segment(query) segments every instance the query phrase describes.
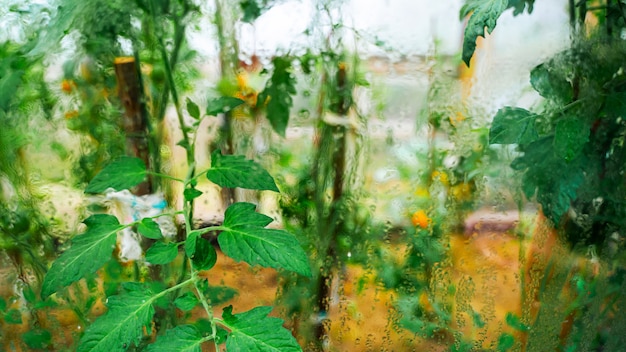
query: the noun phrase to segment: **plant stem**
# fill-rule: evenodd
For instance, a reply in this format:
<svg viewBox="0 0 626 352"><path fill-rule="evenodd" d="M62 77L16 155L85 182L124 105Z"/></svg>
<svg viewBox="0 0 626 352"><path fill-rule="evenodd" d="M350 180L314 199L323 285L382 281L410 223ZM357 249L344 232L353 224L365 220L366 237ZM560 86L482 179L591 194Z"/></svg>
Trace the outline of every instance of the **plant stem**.
<svg viewBox="0 0 626 352"><path fill-rule="evenodd" d="M184 183L185 181L181 179L165 174L164 174L157 172L148 171L147 174L155 176L166 179L172 180L177 182Z"/></svg>

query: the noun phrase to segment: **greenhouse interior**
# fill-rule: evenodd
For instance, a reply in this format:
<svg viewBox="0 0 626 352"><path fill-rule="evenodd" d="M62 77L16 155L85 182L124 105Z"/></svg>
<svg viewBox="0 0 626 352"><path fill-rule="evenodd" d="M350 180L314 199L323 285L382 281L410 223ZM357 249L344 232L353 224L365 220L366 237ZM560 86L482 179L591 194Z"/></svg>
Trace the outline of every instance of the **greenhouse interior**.
<svg viewBox="0 0 626 352"><path fill-rule="evenodd" d="M626 0L1 0L0 9L0 351L258 351L559 351L626 351L626 282L626 117L626 19Z"/></svg>

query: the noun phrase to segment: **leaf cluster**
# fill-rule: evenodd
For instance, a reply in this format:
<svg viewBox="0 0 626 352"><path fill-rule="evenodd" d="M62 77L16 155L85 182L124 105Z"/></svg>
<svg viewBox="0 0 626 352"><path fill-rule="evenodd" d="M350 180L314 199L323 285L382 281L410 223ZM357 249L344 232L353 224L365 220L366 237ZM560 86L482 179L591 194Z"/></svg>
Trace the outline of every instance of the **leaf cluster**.
<svg viewBox="0 0 626 352"><path fill-rule="evenodd" d="M494 118L490 133L490 144L517 144L522 155L514 160L510 167L522 173L523 191L528 198L536 197L544 212L556 226L569 211L568 233L572 245L604 244L612 232L625 225L626 204L619 195L626 191L623 172L625 158L624 141L626 134L626 125L624 121L626 90L623 59L626 48L621 42L606 41L600 36L582 41L532 70L530 80L533 87L544 99L543 107L535 113L524 109L507 107L500 109Z"/></svg>

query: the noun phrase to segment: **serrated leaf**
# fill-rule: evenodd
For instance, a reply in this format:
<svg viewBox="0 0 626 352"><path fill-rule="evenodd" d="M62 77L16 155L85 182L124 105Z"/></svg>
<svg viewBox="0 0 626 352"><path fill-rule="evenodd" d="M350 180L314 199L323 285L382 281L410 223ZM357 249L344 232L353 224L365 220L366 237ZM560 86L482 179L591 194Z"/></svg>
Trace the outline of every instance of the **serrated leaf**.
<svg viewBox="0 0 626 352"><path fill-rule="evenodd" d="M562 76L550 70L550 67L545 64L537 65L531 72L530 77L530 82L533 88L544 98L554 100L562 104L569 103L573 98L573 88L569 82Z"/></svg>
<svg viewBox="0 0 626 352"><path fill-rule="evenodd" d="M263 214L256 212L256 205L245 202L238 202L231 205L226 211L224 225L227 226L238 226L245 225L265 227L270 224L273 220L272 218Z"/></svg>
<svg viewBox="0 0 626 352"><path fill-rule="evenodd" d="M524 109L518 108L505 107L499 110L494 117L489 133L489 144L527 144L532 142L538 138L538 134L535 128L536 115Z"/></svg>
<svg viewBox="0 0 626 352"><path fill-rule="evenodd" d="M149 218L143 218L137 226L137 231L143 236L147 238L157 240L163 238L161 230L158 224L153 219Z"/></svg>
<svg viewBox="0 0 626 352"><path fill-rule="evenodd" d="M207 240L201 237L196 240L196 249L194 254L192 258L191 257L193 266L196 270L208 270L212 268L215 264L217 260L217 254L215 249L211 243Z"/></svg>
<svg viewBox="0 0 626 352"><path fill-rule="evenodd" d="M201 352L201 344L211 339L207 337L203 337L200 331L193 325L180 325L172 329L166 331L165 335L159 336L155 342L148 346L148 352Z"/></svg>
<svg viewBox="0 0 626 352"><path fill-rule="evenodd" d="M207 178L214 183L222 187L227 187L232 188L236 187L249 189L279 191L271 175L257 163L251 160L246 160L244 156L228 155L222 155L219 149L211 153L211 167L207 172Z"/></svg>
<svg viewBox="0 0 626 352"><path fill-rule="evenodd" d="M7 324L22 324L22 316L21 312L17 309L10 309L5 313L4 318L4 322Z"/></svg>
<svg viewBox="0 0 626 352"><path fill-rule="evenodd" d="M577 157L582 151L589 140L590 133L590 129L580 118L566 118L559 121L555 127L554 146L555 152L566 161L570 161Z"/></svg>
<svg viewBox="0 0 626 352"><path fill-rule="evenodd" d="M122 157L109 164L99 173L92 179L85 190L85 193L92 194L101 193L110 188L117 190L129 189L141 183L145 178L147 173L145 164L141 159L132 157Z"/></svg>
<svg viewBox="0 0 626 352"><path fill-rule="evenodd" d="M142 287L135 287L134 290L118 295L107 298L108 311L102 316L97 319L86 331L79 343L78 352L121 352L126 351L131 344L138 344L143 335L144 326L149 332L154 312L153 302L155 298L153 294L149 289ZM131 288L131 286L125 286L125 288Z"/></svg>
<svg viewBox="0 0 626 352"><path fill-rule="evenodd" d="M88 228L86 232L73 238L71 247L56 260L48 271L42 284L42 299L44 299L59 289L79 280L87 274L92 274L103 266L110 258L116 244L117 232L125 227L120 225L116 217L105 214L96 214L91 216L84 221Z"/></svg>
<svg viewBox="0 0 626 352"><path fill-rule="evenodd" d="M290 110L293 104L293 97L296 93L296 79L292 72L291 60L281 57L274 57L273 62L274 70L263 91L259 94L258 98L259 104L267 104L267 117L271 125L275 132L284 138L290 115Z"/></svg>
<svg viewBox="0 0 626 352"><path fill-rule="evenodd" d="M22 335L22 339L27 346L32 349L45 349L50 345L51 341L51 334L49 331L41 329L35 329L26 332Z"/></svg>
<svg viewBox="0 0 626 352"><path fill-rule="evenodd" d="M174 243L166 243L159 241L153 244L146 252L146 261L152 264L161 265L167 264L173 261L176 257L178 253L178 246Z"/></svg>
<svg viewBox="0 0 626 352"><path fill-rule="evenodd" d="M177 297L174 302L174 305L178 308L183 311L188 311L194 308L199 302L197 298L194 294L190 292L186 292L181 296Z"/></svg>
<svg viewBox="0 0 626 352"><path fill-rule="evenodd" d="M485 31L490 34L496 26L497 21L500 16L508 6L508 0L470 0L461 8L461 16L464 17L471 14L466 26L464 34L462 59L468 67L476 47L476 41L478 37L485 37Z"/></svg>
<svg viewBox="0 0 626 352"><path fill-rule="evenodd" d="M235 351L276 352L283 352L302 351L296 340L292 335L290 331L283 327L283 320L278 318L268 316L273 307L257 307L249 311L242 313L233 315L231 306L224 309L223 318L230 332L226 341L226 350L231 352Z"/></svg>
<svg viewBox="0 0 626 352"><path fill-rule="evenodd" d="M240 99L232 97L223 96L219 98L210 100L207 106L206 114L210 116L215 116L221 113L227 112L240 105L244 104L244 101Z"/></svg>
<svg viewBox="0 0 626 352"><path fill-rule="evenodd" d="M184 199L187 201L191 201L197 198L203 194L204 193L194 188L187 188L183 191Z"/></svg>
<svg viewBox="0 0 626 352"><path fill-rule="evenodd" d="M311 275L308 259L295 236L283 230L269 229L256 225L261 219L256 212L242 213L240 205L230 210L234 205L227 209L223 227L225 228L218 238L219 245L223 252L237 261L244 261L251 265L260 265L265 267L280 268L292 271L307 276Z"/></svg>
<svg viewBox="0 0 626 352"><path fill-rule="evenodd" d="M188 98L186 98L186 109L190 116L197 120L198 119L200 118L200 111L198 105Z"/></svg>

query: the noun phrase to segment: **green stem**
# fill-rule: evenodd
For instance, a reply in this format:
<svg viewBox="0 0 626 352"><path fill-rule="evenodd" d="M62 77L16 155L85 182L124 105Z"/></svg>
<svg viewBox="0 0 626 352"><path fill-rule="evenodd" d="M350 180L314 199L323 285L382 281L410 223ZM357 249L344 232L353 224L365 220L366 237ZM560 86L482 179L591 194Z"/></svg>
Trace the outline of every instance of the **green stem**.
<svg viewBox="0 0 626 352"><path fill-rule="evenodd" d="M171 180L176 181L182 183L186 182L185 181L181 179L165 174L164 174L157 172L147 171L148 176L149 175L156 176L162 178Z"/></svg>
<svg viewBox="0 0 626 352"><path fill-rule="evenodd" d="M161 33L157 30L156 37L159 45L159 49L165 70L167 81L170 87L170 91L177 115L183 136L183 140L188 147L187 150L187 159L189 164L191 165L193 161L193 157L190 161L190 155L193 156L193 148L185 125L181 107L177 90L175 84L173 76L171 63L168 57L165 44ZM157 24L157 18L154 4L154 0L150 1L151 11L154 23Z"/></svg>
<svg viewBox="0 0 626 352"><path fill-rule="evenodd" d="M211 333L210 337L211 337L214 343L215 347L215 351L219 351L217 340L217 330L216 319L213 313L213 309L210 302L205 298L203 293L198 284L199 280L194 281L195 288L197 292L199 297L201 297L200 301L208 316L211 326ZM198 271L194 270L192 264L190 259L190 265L192 269L192 277L198 277Z"/></svg>

